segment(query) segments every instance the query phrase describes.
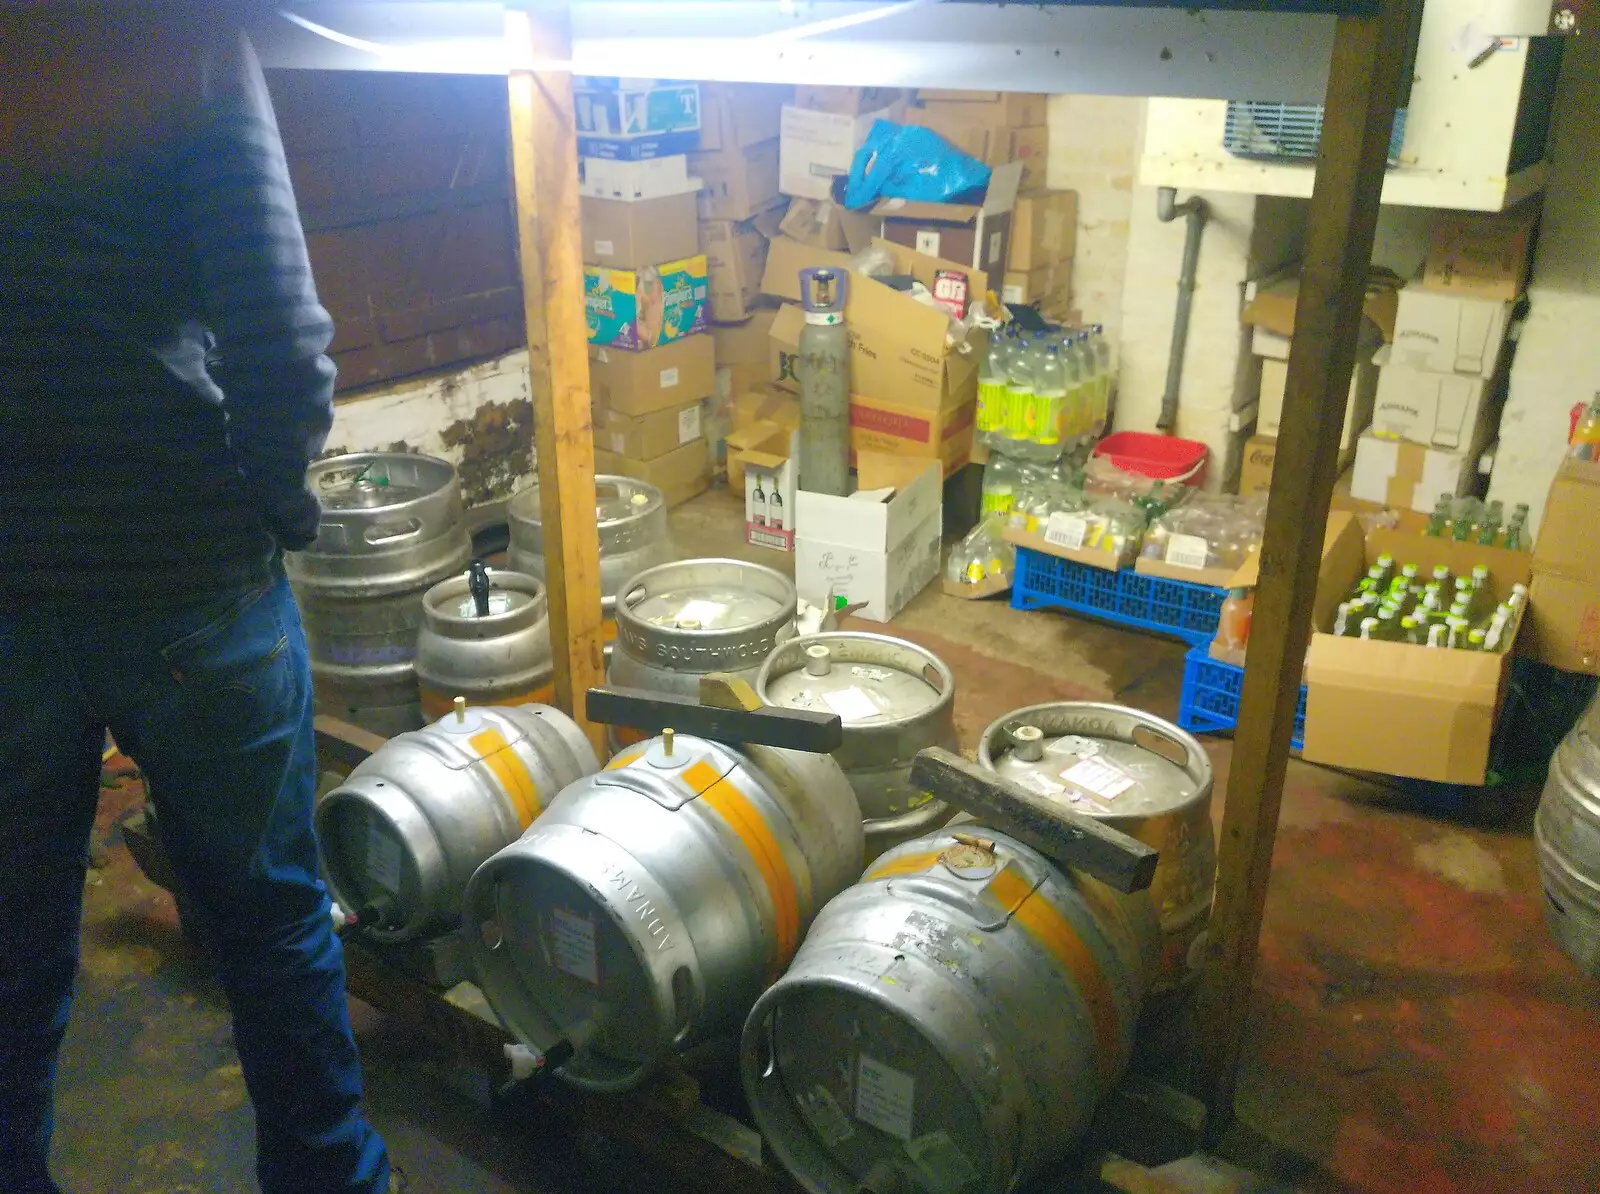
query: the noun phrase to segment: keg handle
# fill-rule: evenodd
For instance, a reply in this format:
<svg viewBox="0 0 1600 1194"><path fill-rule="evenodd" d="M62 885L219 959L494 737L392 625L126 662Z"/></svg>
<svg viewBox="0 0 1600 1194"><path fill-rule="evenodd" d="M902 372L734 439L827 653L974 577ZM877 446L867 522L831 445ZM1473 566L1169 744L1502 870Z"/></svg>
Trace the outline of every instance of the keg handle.
<svg viewBox="0 0 1600 1194"><path fill-rule="evenodd" d="M1047 798L941 747L928 747L916 754L910 773L911 787L931 794L1039 851L1057 865L1086 872L1122 893L1146 890L1152 882L1158 857L1158 851L1096 819L1061 807Z"/></svg>
<svg viewBox="0 0 1600 1194"><path fill-rule="evenodd" d="M468 588L473 600L476 616L480 618L490 616L490 598L491 586L486 566L482 560L474 560L470 567L468 577Z"/></svg>
<svg viewBox="0 0 1600 1194"><path fill-rule="evenodd" d="M377 524L367 530L364 537L366 542L372 546L384 546L405 541L417 537L423 530L423 523L415 517L403 523Z"/></svg>
<svg viewBox="0 0 1600 1194"><path fill-rule="evenodd" d="M734 701L714 704L710 701L641 690L607 686L589 689L586 698L586 716L591 722L628 727L655 734L670 726L674 731L734 746L758 745L821 754L831 753L843 744L842 720L837 714L768 706L728 708Z"/></svg>

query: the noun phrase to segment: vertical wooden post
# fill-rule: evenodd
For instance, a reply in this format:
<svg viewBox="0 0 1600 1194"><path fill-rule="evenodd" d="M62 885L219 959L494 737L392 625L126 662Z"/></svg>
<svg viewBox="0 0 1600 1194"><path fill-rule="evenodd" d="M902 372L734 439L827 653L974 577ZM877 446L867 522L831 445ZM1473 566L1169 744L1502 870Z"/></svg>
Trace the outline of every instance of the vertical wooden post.
<svg viewBox="0 0 1600 1194"><path fill-rule="evenodd" d="M1217 887L1199 996L1200 1056L1195 1093L1207 1103L1213 1135L1230 1123L1294 718L1308 643L1316 577L1331 497L1386 161L1411 14L1422 0L1383 0L1375 17L1340 17L1334 44L1281 423L1261 556L1261 564L1218 853Z"/></svg>
<svg viewBox="0 0 1600 1194"><path fill-rule="evenodd" d="M599 750L603 750L602 730L584 717L583 694L603 680L601 598L575 128L572 91L570 10L565 0L538 0L505 13L506 42L513 61L509 77L509 108L517 224L526 319L557 704L573 713Z"/></svg>

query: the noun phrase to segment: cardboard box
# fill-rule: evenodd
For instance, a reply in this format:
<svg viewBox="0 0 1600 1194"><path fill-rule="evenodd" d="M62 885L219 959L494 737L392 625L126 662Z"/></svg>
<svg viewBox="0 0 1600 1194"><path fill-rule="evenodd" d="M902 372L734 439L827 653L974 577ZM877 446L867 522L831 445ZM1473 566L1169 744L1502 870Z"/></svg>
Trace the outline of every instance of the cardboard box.
<svg viewBox="0 0 1600 1194"><path fill-rule="evenodd" d="M1346 414L1340 441L1341 458L1348 462L1358 436L1372 423L1375 398L1379 385L1379 370L1368 360L1357 357L1348 392ZM1276 436L1279 429L1287 379L1287 362L1263 357L1261 364L1257 429L1260 434Z"/></svg>
<svg viewBox="0 0 1600 1194"><path fill-rule="evenodd" d="M731 416L732 425L737 429L744 429L758 423L769 422L789 430L798 430L801 420L799 401L795 395L769 388L741 393L734 398Z"/></svg>
<svg viewBox="0 0 1600 1194"><path fill-rule="evenodd" d="M1532 577L1527 634L1529 652L1539 661L1564 670L1600 674L1600 517L1600 463L1565 459L1552 481L1531 558Z"/></svg>
<svg viewBox="0 0 1600 1194"><path fill-rule="evenodd" d="M705 256L698 255L636 270L614 269L585 265L585 293L588 339L593 343L637 351L651 348L706 331L708 290Z"/></svg>
<svg viewBox="0 0 1600 1194"><path fill-rule="evenodd" d="M872 208L873 214L882 218L882 237L925 256L948 259L970 268L987 279L987 288L998 291L1003 287L1011 225L1011 216L1021 177L1021 167L1015 163L994 168L982 204L925 203L895 198L880 201Z"/></svg>
<svg viewBox="0 0 1600 1194"><path fill-rule="evenodd" d="M865 452L939 461L943 477L949 477L969 462L975 431L975 400L937 411L908 407L861 395L852 395L850 401L850 440L852 465Z"/></svg>
<svg viewBox="0 0 1600 1194"><path fill-rule="evenodd" d="M1397 438L1448 450L1458 450L1486 442L1499 396L1503 395L1496 380L1461 374L1425 372L1387 363L1380 369L1372 415L1373 434L1388 438Z"/></svg>
<svg viewBox="0 0 1600 1194"><path fill-rule="evenodd" d="M668 408L641 416L632 416L601 406L594 410L594 441L597 448L640 461L652 460L703 436L700 401L694 401L682 406Z"/></svg>
<svg viewBox="0 0 1600 1194"><path fill-rule="evenodd" d="M1007 271L1003 276L1002 286L999 293L1002 302L1007 305L1025 305L1037 307L1047 302L1056 295L1056 280L1057 268L1052 265L1045 265L1028 272Z"/></svg>
<svg viewBox="0 0 1600 1194"><path fill-rule="evenodd" d="M698 334L641 353L602 347L590 347L591 402L615 412L635 417L696 402L715 391L714 347L711 337Z"/></svg>
<svg viewBox="0 0 1600 1194"><path fill-rule="evenodd" d="M698 131L701 126L699 85L695 83L663 82L651 79L612 78L604 76L578 76L574 81L574 107L577 130L580 134L608 136L632 136Z"/></svg>
<svg viewBox="0 0 1600 1194"><path fill-rule="evenodd" d="M930 106L909 108L904 111L902 123L927 128L955 149L985 164L990 163L992 147L1008 148L1007 129L994 127L987 123L972 119L966 111Z"/></svg>
<svg viewBox="0 0 1600 1194"><path fill-rule="evenodd" d="M857 252L869 245L878 227L878 222L868 212L852 212L832 200L797 198L791 200L780 226L781 234L803 245L836 252Z"/></svg>
<svg viewBox="0 0 1600 1194"><path fill-rule="evenodd" d="M949 409L975 397L978 353L960 354L947 347L948 316L869 277L852 276L847 298L846 317L852 351L852 392L928 411ZM762 291L797 301L799 297L798 270L816 264L848 268L849 256L804 247L780 237L771 243ZM780 313L772 328L774 385L798 389L792 368L785 368L784 357L796 345L803 316L797 309L793 314ZM912 275L932 289L941 270L960 270L964 267L918 254L904 247L879 240L895 258L896 272Z"/></svg>
<svg viewBox="0 0 1600 1194"><path fill-rule="evenodd" d="M1010 246L1007 259L1007 271L1024 273L1055 265L1076 255L1077 196L1075 191L1025 190L1017 196L1013 210Z"/></svg>
<svg viewBox="0 0 1600 1194"><path fill-rule="evenodd" d="M749 427L732 433L727 438L729 482L734 491L743 493L745 500L745 542L786 551L794 551L798 431L768 422L759 422Z"/></svg>
<svg viewBox="0 0 1600 1194"><path fill-rule="evenodd" d="M1285 339L1292 337L1297 306L1299 279L1297 275L1250 282L1246 288L1246 303L1240 315L1241 321ZM1398 279L1387 271L1375 268L1369 276L1363 306L1363 314L1377 329L1384 343L1393 341L1398 303ZM1258 355L1276 355L1255 349Z"/></svg>
<svg viewBox="0 0 1600 1194"><path fill-rule="evenodd" d="M693 131L680 131L663 134L645 134L630 136L580 135L577 139L579 156L584 159L607 159L633 161L642 161L666 156L688 154L700 146L700 133Z"/></svg>
<svg viewBox="0 0 1600 1194"><path fill-rule="evenodd" d="M632 201L583 197L580 201L584 263L620 270L636 270L689 258L699 252L695 194L691 192L665 197Z"/></svg>
<svg viewBox="0 0 1600 1194"><path fill-rule="evenodd" d="M1043 188L1048 184L1049 129L1041 125L1032 127L1011 130L1004 135L992 138L989 147L989 155L985 160L993 167L1015 162L1021 166L1020 187L1027 189Z"/></svg>
<svg viewBox="0 0 1600 1194"><path fill-rule="evenodd" d="M1243 446L1238 491L1239 495L1262 494L1269 492L1276 453L1276 439L1272 436L1257 434L1246 440Z"/></svg>
<svg viewBox="0 0 1600 1194"><path fill-rule="evenodd" d="M846 115L792 106L783 108L780 142L779 189L785 195L817 199L831 199L834 178L849 173L853 157L877 119L886 118L888 112L868 115Z"/></svg>
<svg viewBox="0 0 1600 1194"><path fill-rule="evenodd" d="M1455 213L1437 215L1431 230L1422 283L1429 290L1493 300L1515 300L1524 290L1531 265L1540 213L1540 202L1536 196L1503 213Z"/></svg>
<svg viewBox="0 0 1600 1194"><path fill-rule="evenodd" d="M749 365L753 364L765 367L769 359L770 345L769 337L772 324L780 308L773 306L756 309L748 319L736 323L714 324L710 330L715 347L715 358L717 366Z"/></svg>
<svg viewBox="0 0 1600 1194"><path fill-rule="evenodd" d="M1507 332L1512 306L1510 302L1430 291L1413 282L1400 291L1390 362L1405 368L1442 373L1457 372L1489 379L1496 372Z"/></svg>
<svg viewBox="0 0 1600 1194"><path fill-rule="evenodd" d="M1332 610L1324 607L1315 624L1306 664L1308 698L1303 758L1310 762L1442 782L1477 785L1485 781L1490 744L1515 644L1500 653L1442 650L1407 644L1332 637ZM1354 519L1335 547L1338 558L1319 587L1343 596L1383 551L1428 570L1442 563L1458 576L1480 562L1490 567L1489 591L1497 602L1509 594L1512 584L1529 582L1527 554L1384 529L1363 535Z"/></svg>
<svg viewBox="0 0 1600 1194"><path fill-rule="evenodd" d="M647 200L693 192L699 189L699 180L691 180L688 172L686 155L679 154L639 161L586 158L581 160L582 171L581 192L583 196L611 200Z"/></svg>
<svg viewBox="0 0 1600 1194"><path fill-rule="evenodd" d="M917 95L926 107L972 112L966 119L983 121L1004 127L1041 126L1048 123L1048 95L1039 93L964 91L937 89L919 89Z"/></svg>
<svg viewBox="0 0 1600 1194"><path fill-rule="evenodd" d="M742 150L780 137L781 109L793 94L793 88L785 85L741 83L701 83L701 124L699 148L706 151L731 149Z"/></svg>
<svg viewBox="0 0 1600 1194"><path fill-rule="evenodd" d="M710 318L725 322L741 322L754 311L760 292L760 283L766 260L769 236L776 231L777 220L760 216L748 221L703 221L700 226L701 249L707 260Z"/></svg>
<svg viewBox="0 0 1600 1194"><path fill-rule="evenodd" d="M709 446L705 438L698 438L652 460L642 461L600 449L595 450L595 469L598 474L616 474L634 477L649 482L661 490L668 507L676 506L704 491L710 485L711 471Z"/></svg>
<svg viewBox="0 0 1600 1194"><path fill-rule="evenodd" d="M879 87L853 87L800 84L795 90L794 105L801 108L843 115L854 116L879 112L905 97L902 89Z"/></svg>
<svg viewBox="0 0 1600 1194"><path fill-rule="evenodd" d="M822 604L830 590L846 597L850 604L865 603L856 616L879 622L888 621L938 575L942 521L942 473L936 462L863 452L858 461L858 492L844 498L798 491L796 495L796 585L801 597Z"/></svg>
<svg viewBox="0 0 1600 1194"><path fill-rule="evenodd" d="M743 149L728 149L689 154L689 168L702 182L698 203L700 219L746 220L781 203L778 185L778 141L768 141Z"/></svg>
<svg viewBox="0 0 1600 1194"><path fill-rule="evenodd" d="M1355 459L1351 472L1350 495L1357 499L1424 513L1432 512L1440 493L1461 495L1469 492L1475 482L1480 446L1456 452L1432 448L1410 442L1381 438L1368 431L1357 440Z"/></svg>

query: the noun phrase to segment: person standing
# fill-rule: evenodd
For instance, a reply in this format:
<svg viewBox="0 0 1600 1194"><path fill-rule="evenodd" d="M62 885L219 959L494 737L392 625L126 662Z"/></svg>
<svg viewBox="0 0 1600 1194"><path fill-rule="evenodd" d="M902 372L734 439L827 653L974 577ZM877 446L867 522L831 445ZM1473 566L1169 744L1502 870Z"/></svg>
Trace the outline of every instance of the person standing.
<svg viewBox="0 0 1600 1194"><path fill-rule="evenodd" d="M392 1183L385 1145L364 1117L359 1059L349 1024L343 958L318 870L311 816L316 772L308 651L280 558L316 537L319 508L304 479L332 424L331 324L316 295L280 138L260 68L231 4L0 0L0 711L0 1189L9 1194L59 1194L47 1168L54 1075L76 973L86 838L95 810L105 728L148 776L170 858L220 969L257 1125L257 1171L265 1194L382 1194Z"/></svg>

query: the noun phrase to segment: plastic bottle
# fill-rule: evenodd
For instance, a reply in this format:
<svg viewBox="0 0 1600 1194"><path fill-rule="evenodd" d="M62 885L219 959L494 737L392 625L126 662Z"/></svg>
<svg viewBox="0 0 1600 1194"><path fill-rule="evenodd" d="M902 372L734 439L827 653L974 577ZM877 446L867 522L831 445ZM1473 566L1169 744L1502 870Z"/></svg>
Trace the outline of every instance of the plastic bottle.
<svg viewBox="0 0 1600 1194"><path fill-rule="evenodd" d="M990 447L996 447L1004 436L1006 413L1006 388L1008 379L1009 337L998 333L990 335L989 348L980 365L976 422L976 432L979 442Z"/></svg>
<svg viewBox="0 0 1600 1194"><path fill-rule="evenodd" d="M1580 418L1572 434L1568 455L1583 460L1593 460L1600 459L1600 392L1596 392Z"/></svg>
<svg viewBox="0 0 1600 1194"><path fill-rule="evenodd" d="M1034 364L1030 345L1019 338L1007 364L1008 376L1006 398L1005 439L999 446L1002 451L1022 459L1028 455L1025 446L1032 437L1032 422L1035 415L1033 378Z"/></svg>
<svg viewBox="0 0 1600 1194"><path fill-rule="evenodd" d="M1400 619L1401 633L1401 641L1411 645L1419 645L1424 641L1417 620L1408 614Z"/></svg>
<svg viewBox="0 0 1600 1194"><path fill-rule="evenodd" d="M1452 495L1446 492L1439 495L1425 532L1428 536L1437 537L1443 537L1449 529L1451 518Z"/></svg>
<svg viewBox="0 0 1600 1194"><path fill-rule="evenodd" d="M1499 536L1503 517L1503 503L1497 500L1489 503L1476 540L1479 546L1492 546Z"/></svg>
<svg viewBox="0 0 1600 1194"><path fill-rule="evenodd" d="M1346 600L1338 605L1331 632L1336 637L1344 637L1348 632L1351 614L1355 603Z"/></svg>
<svg viewBox="0 0 1600 1194"><path fill-rule="evenodd" d="M1090 329L1090 343L1096 359L1094 402L1094 425L1091 432L1097 436L1105 430L1109 414L1109 401L1114 377L1111 347L1102 325L1092 325Z"/></svg>
<svg viewBox="0 0 1600 1194"><path fill-rule="evenodd" d="M1374 617L1368 617L1361 620L1359 638L1363 640L1370 640L1376 637L1375 633L1379 624L1378 619Z"/></svg>
<svg viewBox="0 0 1600 1194"><path fill-rule="evenodd" d="M1220 608L1217 642L1223 649L1233 651L1243 650L1248 643L1253 615L1253 590L1242 588L1233 588Z"/></svg>
<svg viewBox="0 0 1600 1194"><path fill-rule="evenodd" d="M1018 479L1017 465L1005 455L997 454L992 456L985 466L983 475L981 508L985 515L994 514L1005 516L1010 512L1015 500L1015 486Z"/></svg>
<svg viewBox="0 0 1600 1194"><path fill-rule="evenodd" d="M1055 344L1049 344L1038 357L1035 381L1035 403L1037 418L1032 441L1040 450L1036 458L1048 459L1051 452L1058 458L1063 448L1062 429L1069 398L1068 366Z"/></svg>

